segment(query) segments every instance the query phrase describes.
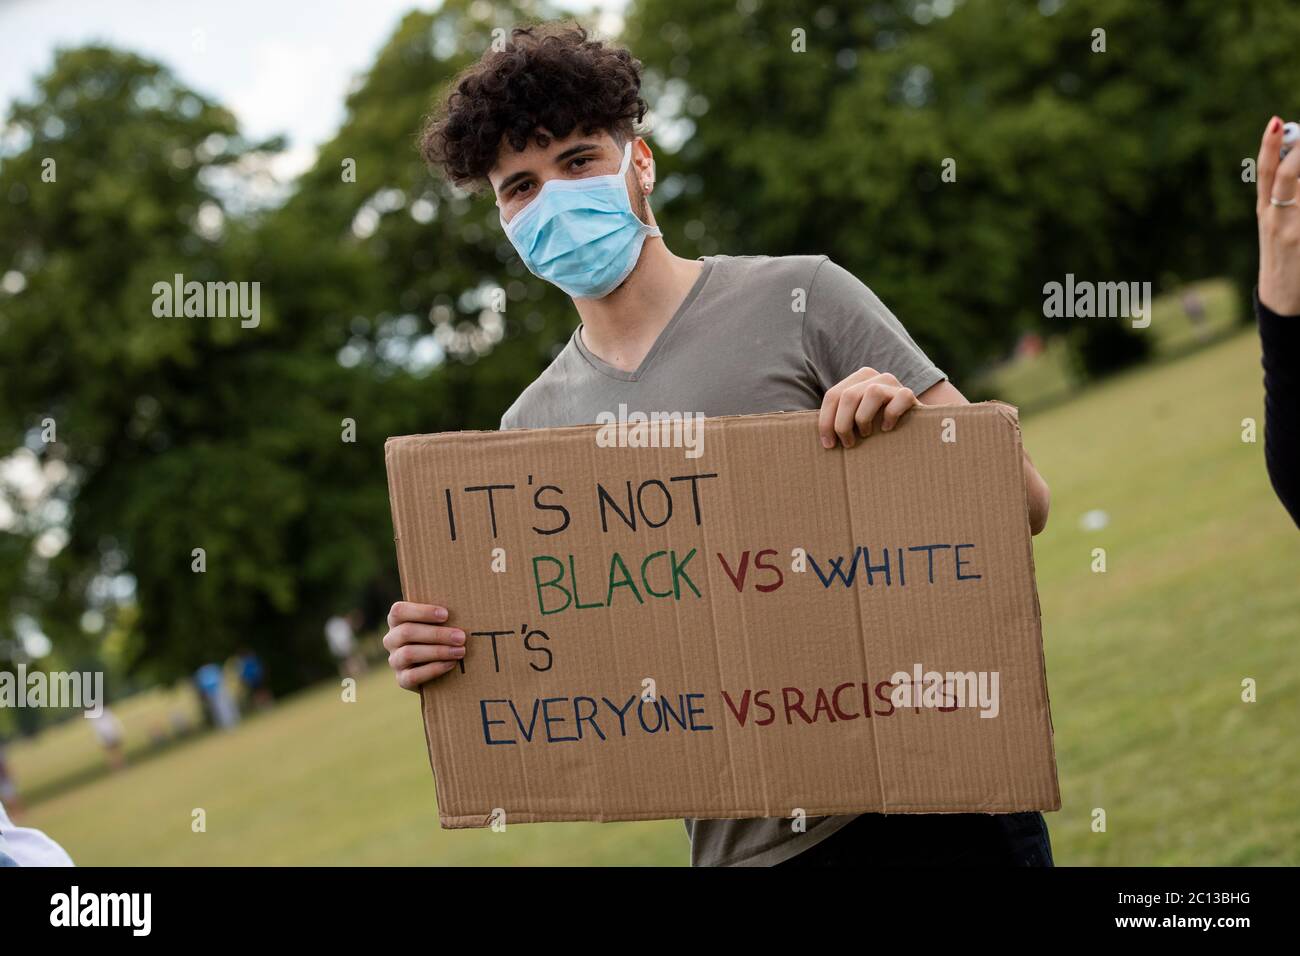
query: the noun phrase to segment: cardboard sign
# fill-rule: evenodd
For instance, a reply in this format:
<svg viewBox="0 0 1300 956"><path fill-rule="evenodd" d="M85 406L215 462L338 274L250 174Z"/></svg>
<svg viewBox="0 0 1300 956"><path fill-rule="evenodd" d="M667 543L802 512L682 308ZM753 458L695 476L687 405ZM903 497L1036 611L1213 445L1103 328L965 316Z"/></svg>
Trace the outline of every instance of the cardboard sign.
<svg viewBox="0 0 1300 956"><path fill-rule="evenodd" d="M876 812L1016 811L1060 808L1016 412L1006 405L914 408L891 433L877 433L850 449L820 447L814 411L703 420L695 443L681 440L692 425L627 416L616 424L392 438L385 456L405 600L449 606L452 624L469 634L460 667L423 687L422 710L443 827L471 827L507 822L761 817Z"/></svg>

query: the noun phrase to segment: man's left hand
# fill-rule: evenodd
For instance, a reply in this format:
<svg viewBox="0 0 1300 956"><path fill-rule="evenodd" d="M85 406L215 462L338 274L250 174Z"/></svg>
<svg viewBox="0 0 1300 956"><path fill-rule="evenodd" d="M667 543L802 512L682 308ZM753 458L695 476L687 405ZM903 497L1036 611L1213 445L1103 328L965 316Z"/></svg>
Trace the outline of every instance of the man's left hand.
<svg viewBox="0 0 1300 956"><path fill-rule="evenodd" d="M895 376L887 372L881 373L870 367L863 367L827 391L821 407L818 425L823 448L834 448L838 440L847 448L855 445L859 436L866 438L872 434L874 418L883 410L881 431L891 430L906 411L921 404L911 389L901 385Z"/></svg>

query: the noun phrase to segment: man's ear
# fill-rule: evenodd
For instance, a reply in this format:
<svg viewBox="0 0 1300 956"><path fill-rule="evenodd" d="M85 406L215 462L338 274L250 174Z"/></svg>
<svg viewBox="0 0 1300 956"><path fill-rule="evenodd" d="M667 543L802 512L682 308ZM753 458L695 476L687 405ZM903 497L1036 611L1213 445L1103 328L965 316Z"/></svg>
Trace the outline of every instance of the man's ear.
<svg viewBox="0 0 1300 956"><path fill-rule="evenodd" d="M644 195L649 195L653 190L655 179L655 165L653 153L648 144L642 137L635 137L633 147L633 164L635 168L638 188Z"/></svg>

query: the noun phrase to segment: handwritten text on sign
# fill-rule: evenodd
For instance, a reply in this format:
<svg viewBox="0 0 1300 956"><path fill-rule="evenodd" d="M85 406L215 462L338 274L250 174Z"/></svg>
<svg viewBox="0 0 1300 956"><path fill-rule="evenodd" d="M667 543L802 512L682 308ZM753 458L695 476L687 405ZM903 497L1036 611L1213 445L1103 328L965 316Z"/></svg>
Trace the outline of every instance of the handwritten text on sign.
<svg viewBox="0 0 1300 956"><path fill-rule="evenodd" d="M529 557L536 611L542 616L610 607L620 601L643 604L648 600L702 600L705 576L690 571L700 552L664 549L632 554L613 549L597 567L582 567L574 554L562 552L563 535L586 524L602 532L662 528L677 520L700 526L706 521L707 482L721 476L715 473L654 476L613 487L601 482L571 491L556 484L538 484L530 474L525 484L489 483L442 489L448 540L497 540L514 508L506 506L512 495L527 494L534 519L527 531L559 543ZM989 717L997 714L997 672L924 672L918 663L913 673L898 672L874 685L856 680L814 689L797 687L767 688L720 691L727 717L739 725L830 721L890 716L903 707L929 707L943 713L974 705ZM680 692L674 697L641 693L613 699L586 695L534 698L522 708L511 698L479 699L484 744L503 745L534 742L559 743L671 731L711 731L706 693ZM802 547L791 550L791 573L812 572L822 588L885 587L923 586L980 580L974 542L932 542L920 544L858 545L849 553L815 555ZM544 673L555 666L556 645L549 630L525 624L519 627L466 632L491 643L492 667L500 673L503 655L519 651L533 670ZM774 547L713 554L736 591L779 592L788 579Z"/></svg>

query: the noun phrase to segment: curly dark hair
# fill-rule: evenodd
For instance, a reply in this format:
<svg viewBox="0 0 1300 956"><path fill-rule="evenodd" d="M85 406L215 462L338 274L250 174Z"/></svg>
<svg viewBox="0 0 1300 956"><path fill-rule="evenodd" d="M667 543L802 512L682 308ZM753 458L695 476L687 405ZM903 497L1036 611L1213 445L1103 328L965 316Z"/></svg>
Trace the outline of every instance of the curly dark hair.
<svg viewBox="0 0 1300 956"><path fill-rule="evenodd" d="M521 151L541 127L563 140L576 129L586 134L606 130L622 142L633 136L648 107L641 95L641 64L627 50L589 39L587 31L575 23L555 23L513 29L504 49L490 51L456 78L442 110L429 117L420 136L420 152L426 161L441 168L445 176L458 186L475 188L484 184L504 142Z"/></svg>

